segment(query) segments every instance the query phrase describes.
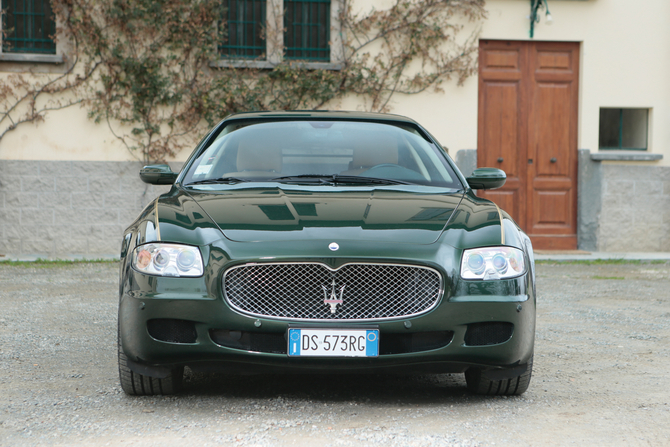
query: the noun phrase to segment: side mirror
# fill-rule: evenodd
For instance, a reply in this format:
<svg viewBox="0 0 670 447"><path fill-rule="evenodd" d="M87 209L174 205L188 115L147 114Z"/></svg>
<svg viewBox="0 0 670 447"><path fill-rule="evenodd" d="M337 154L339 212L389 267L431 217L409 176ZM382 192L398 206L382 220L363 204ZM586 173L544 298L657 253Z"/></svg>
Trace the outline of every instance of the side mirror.
<svg viewBox="0 0 670 447"><path fill-rule="evenodd" d="M495 189L503 186L506 180L506 175L504 171L496 168L478 168L473 171L473 174L466 179L469 185L473 189Z"/></svg>
<svg viewBox="0 0 670 447"><path fill-rule="evenodd" d="M177 177L178 173L173 172L167 164L157 164L155 165L150 165L143 167L140 171L140 177L143 182L156 185L168 185L173 184Z"/></svg>

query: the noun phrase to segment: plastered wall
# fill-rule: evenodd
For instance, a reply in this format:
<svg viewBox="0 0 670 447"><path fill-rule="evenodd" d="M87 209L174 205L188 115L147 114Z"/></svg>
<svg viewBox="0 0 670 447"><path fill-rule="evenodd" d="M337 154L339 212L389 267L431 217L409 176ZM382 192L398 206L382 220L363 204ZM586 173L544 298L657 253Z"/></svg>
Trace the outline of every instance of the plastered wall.
<svg viewBox="0 0 670 447"><path fill-rule="evenodd" d="M663 124L670 121L670 85L667 81L670 65L670 2L666 0L646 0L643 7L629 0L548 0L554 23L549 27L543 19L535 28L535 40L581 41L581 61L579 119L579 147L597 151L599 107L638 107L650 109L649 136L649 151L665 155L656 165L670 166L670 127ZM0 159L130 161L137 157L116 139L105 123L95 124L87 118L86 110L77 106L64 110L50 113L44 123L24 125L9 133L0 142ZM460 87L451 82L443 83L441 94L430 91L417 95L395 95L390 104L392 112L412 117L422 123L450 150L477 148L477 80L475 75ZM464 39L478 32L482 39L529 40L529 0L489 0L486 5L490 16L478 27L468 23L458 36ZM364 106L359 98L351 97L328 105L334 109L363 110ZM393 3L386 0L356 0L353 7L360 12L373 7L380 8ZM176 155L175 160L184 161L191 150L186 149ZM7 76L0 62L0 82Z"/></svg>

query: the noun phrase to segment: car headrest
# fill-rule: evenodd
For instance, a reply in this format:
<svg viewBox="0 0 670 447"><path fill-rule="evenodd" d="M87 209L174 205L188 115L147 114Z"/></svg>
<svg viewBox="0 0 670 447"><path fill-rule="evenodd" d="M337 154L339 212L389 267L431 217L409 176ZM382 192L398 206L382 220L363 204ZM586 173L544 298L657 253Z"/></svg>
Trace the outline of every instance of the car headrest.
<svg viewBox="0 0 670 447"><path fill-rule="evenodd" d="M351 169L367 168L381 164L398 164L398 146L395 137L384 133L366 133L357 138L353 151L353 157L351 165Z"/></svg>
<svg viewBox="0 0 670 447"><path fill-rule="evenodd" d="M261 136L253 135L253 138L245 138L240 141L238 149L237 160L237 167L238 171L256 171L281 172L282 168L282 149L274 142L270 139Z"/></svg>

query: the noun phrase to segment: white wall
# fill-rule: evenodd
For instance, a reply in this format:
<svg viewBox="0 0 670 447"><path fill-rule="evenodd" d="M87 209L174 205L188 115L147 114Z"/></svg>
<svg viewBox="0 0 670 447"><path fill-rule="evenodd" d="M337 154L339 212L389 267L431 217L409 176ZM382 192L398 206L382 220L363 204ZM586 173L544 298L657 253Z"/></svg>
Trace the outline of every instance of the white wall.
<svg viewBox="0 0 670 447"><path fill-rule="evenodd" d="M626 0L596 0L570 1L548 0L553 19L551 27L546 24L543 15L541 23L536 25L534 40L581 42L579 121L579 147L596 151L598 146L599 107L650 108L648 151L663 154L663 160L652 164L670 166L670 41L670 0L647 0L643 3ZM425 94L419 97L397 99L393 111L413 117L425 125L450 151L477 148L477 80L472 78L461 89L453 85L446 86L444 95ZM488 0L489 19L483 25L481 39L529 40L529 20L530 2L526 0Z"/></svg>
<svg viewBox="0 0 670 447"><path fill-rule="evenodd" d="M670 35L670 0L647 0L642 3L629 0L586 0L580 1L548 0L554 22L550 27L543 21L535 28L535 40L572 41L581 42L579 129L579 147L596 151L598 146L599 107L632 107L651 108L648 151L663 154L664 159L654 165L670 165ZM84 160L113 161L134 160L133 155L117 141L105 124L96 125L87 118L86 110L76 106L66 110L49 113L45 122L20 126L0 140L0 159L47 160ZM455 154L456 150L477 148L477 78L472 76L461 88L453 82L443 84L444 93L425 92L419 95L395 96L391 104L391 112L412 117L421 123ZM481 39L529 40L529 0L488 0L489 17L481 26ZM359 101L354 97L333 103L332 108L362 110ZM359 10L374 6L383 7L389 5L389 0L357 0ZM179 161L184 161L190 152L187 148L174 158ZM466 37L476 29L469 25L460 36ZM6 74L0 73L1 82Z"/></svg>
<svg viewBox="0 0 670 447"><path fill-rule="evenodd" d="M57 112L50 112L42 122L22 124L14 130L7 133L0 142L0 159L13 160L65 160L88 161L123 161L134 160L133 156L114 136L109 130L106 124L95 124L87 115L87 110L77 105Z"/></svg>

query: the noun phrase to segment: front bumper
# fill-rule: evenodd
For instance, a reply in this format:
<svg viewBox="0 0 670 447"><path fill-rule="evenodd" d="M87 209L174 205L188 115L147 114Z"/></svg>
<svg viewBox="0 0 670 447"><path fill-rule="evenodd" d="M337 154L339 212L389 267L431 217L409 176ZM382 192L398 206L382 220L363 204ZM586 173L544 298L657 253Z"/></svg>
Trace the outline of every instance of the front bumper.
<svg viewBox="0 0 670 447"><path fill-rule="evenodd" d="M437 348L428 344L400 353L382 353L376 358L298 358L275 352L264 352L221 342L220 334L243 334L250 337L269 337L280 343L290 327L320 327L326 324L250 317L233 311L223 299L207 292L206 278L186 279L148 277L129 269L127 273L131 287L124 287L119 308L119 332L122 348L129 360L131 368L145 375L161 376L161 372L176 365L187 365L192 368L241 373L271 372L312 373L358 373L429 372L433 373L462 372L471 367L515 370L529 361L533 351L535 324L535 298L526 276L504 281L505 286L493 289L514 291L514 294L482 295L483 283L471 283L457 288L450 300L443 299L438 306L426 314L410 318L376 322L327 324L338 328L374 327L379 329L381 340L424 340L434 334L448 334L448 339ZM181 321L191 328L194 334L184 342L162 340L147 328L151 321ZM472 343L473 328L498 323L512 328L509 338L494 344Z"/></svg>

